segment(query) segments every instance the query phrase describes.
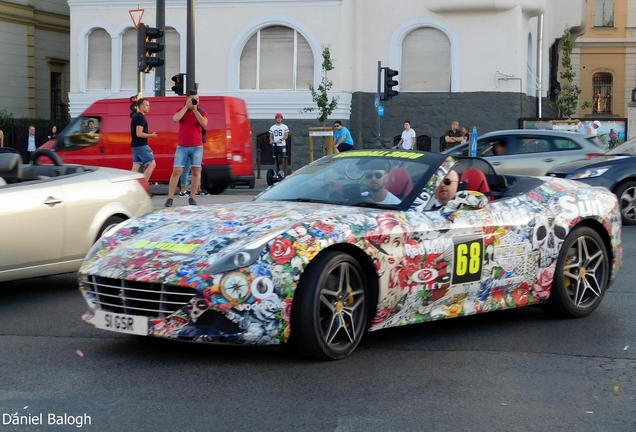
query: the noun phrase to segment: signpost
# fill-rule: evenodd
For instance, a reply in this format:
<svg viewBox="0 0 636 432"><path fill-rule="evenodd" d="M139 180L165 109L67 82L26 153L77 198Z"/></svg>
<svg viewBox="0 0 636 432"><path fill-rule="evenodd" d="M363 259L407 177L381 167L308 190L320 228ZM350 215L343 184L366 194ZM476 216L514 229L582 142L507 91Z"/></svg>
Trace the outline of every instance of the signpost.
<svg viewBox="0 0 636 432"><path fill-rule="evenodd" d="M143 17L144 11L146 10L142 9L138 9L134 10L129 10L129 13L136 29L138 29L140 23Z"/></svg>

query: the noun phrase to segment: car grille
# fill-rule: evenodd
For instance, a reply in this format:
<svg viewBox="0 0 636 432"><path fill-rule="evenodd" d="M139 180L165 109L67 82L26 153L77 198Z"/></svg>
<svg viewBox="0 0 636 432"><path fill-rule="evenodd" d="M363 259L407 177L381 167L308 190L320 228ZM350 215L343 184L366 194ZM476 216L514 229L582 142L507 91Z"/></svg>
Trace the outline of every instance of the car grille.
<svg viewBox="0 0 636 432"><path fill-rule="evenodd" d="M103 310L111 312L162 318L172 314L186 305L195 294L194 289L164 284L154 284L93 276L83 277L87 292L94 295L95 303Z"/></svg>

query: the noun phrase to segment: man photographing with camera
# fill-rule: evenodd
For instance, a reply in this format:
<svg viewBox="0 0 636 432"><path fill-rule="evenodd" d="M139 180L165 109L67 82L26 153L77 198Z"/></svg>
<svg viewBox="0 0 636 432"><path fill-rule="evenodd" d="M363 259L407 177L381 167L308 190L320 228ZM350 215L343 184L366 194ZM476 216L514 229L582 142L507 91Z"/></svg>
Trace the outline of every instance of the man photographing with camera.
<svg viewBox="0 0 636 432"><path fill-rule="evenodd" d="M189 205L197 205L194 197L199 187L201 179L201 169L203 153L203 129L207 128L208 122L207 113L198 106L199 98L198 94L196 90L188 90L187 97L184 106L173 115L173 121L179 122L178 143L174 159L173 170L169 183L168 198L164 207L172 207L176 187L185 165L189 159L192 175L192 181L189 201Z"/></svg>

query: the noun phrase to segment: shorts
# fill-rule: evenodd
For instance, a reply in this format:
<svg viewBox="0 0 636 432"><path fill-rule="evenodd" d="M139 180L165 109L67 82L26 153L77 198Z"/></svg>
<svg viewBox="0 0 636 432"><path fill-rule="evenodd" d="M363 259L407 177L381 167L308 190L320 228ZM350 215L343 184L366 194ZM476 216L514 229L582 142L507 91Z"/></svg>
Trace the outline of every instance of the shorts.
<svg viewBox="0 0 636 432"><path fill-rule="evenodd" d="M352 144L344 143L340 143L342 144L338 145L337 149L340 153L348 151L353 149L354 145Z"/></svg>
<svg viewBox="0 0 636 432"><path fill-rule="evenodd" d="M147 165L155 160L152 150L149 145L142 145L144 146L131 147L133 156L133 164L138 164Z"/></svg>
<svg viewBox="0 0 636 432"><path fill-rule="evenodd" d="M277 154L282 158L284 159L286 156L286 145L284 146L276 146L272 145L272 155L275 160ZM273 147L277 147L276 152L275 149Z"/></svg>
<svg viewBox="0 0 636 432"><path fill-rule="evenodd" d="M190 161L190 166L196 168L200 168L202 164L203 150L203 146L185 146L177 145L174 160L174 166L183 168L188 160Z"/></svg>

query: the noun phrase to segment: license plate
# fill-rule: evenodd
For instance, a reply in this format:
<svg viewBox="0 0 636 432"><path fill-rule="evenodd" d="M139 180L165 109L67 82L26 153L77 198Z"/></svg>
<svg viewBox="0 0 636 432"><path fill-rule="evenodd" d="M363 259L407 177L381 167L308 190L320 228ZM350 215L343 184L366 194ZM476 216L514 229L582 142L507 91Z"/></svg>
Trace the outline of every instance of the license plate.
<svg viewBox="0 0 636 432"><path fill-rule="evenodd" d="M123 333L147 336L148 332L148 317L108 312L101 310L97 310L95 313L95 327L101 329Z"/></svg>

